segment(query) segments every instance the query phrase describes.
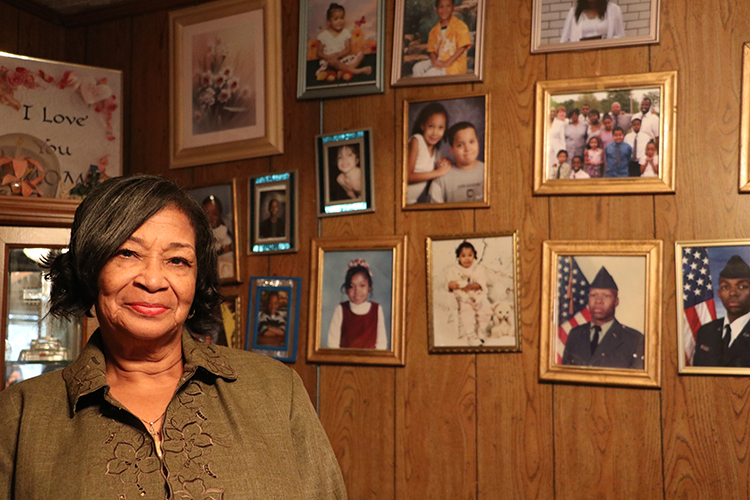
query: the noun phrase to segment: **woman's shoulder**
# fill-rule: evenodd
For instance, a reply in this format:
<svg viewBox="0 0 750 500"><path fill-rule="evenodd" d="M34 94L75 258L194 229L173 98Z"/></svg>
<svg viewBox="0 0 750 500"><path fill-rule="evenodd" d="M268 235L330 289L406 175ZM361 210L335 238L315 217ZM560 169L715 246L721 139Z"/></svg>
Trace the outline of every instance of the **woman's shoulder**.
<svg viewBox="0 0 750 500"><path fill-rule="evenodd" d="M607 14L621 14L621 9L618 5L611 1L609 1L607 5Z"/></svg>
<svg viewBox="0 0 750 500"><path fill-rule="evenodd" d="M286 384L290 383L293 370L285 364L270 357L244 350L222 346L213 346L217 352L225 357L230 367L237 372L238 380L242 379L243 377L275 384Z"/></svg>
<svg viewBox="0 0 750 500"><path fill-rule="evenodd" d="M16 409L20 413L22 409L33 408L37 411L44 412L53 408L60 407L68 404L65 382L62 376L63 370L56 370L20 382L0 391L0 414Z"/></svg>

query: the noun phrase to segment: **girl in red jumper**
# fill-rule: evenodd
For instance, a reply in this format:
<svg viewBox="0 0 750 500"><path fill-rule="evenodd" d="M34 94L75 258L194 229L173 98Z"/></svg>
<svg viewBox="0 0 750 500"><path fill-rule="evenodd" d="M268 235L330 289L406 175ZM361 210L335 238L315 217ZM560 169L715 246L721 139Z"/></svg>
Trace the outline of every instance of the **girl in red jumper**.
<svg viewBox="0 0 750 500"><path fill-rule="evenodd" d="M337 305L332 318L328 334L327 347L332 348L386 349L387 342L383 309L378 303L369 301L369 297L372 291L372 274L367 263L364 259L354 259L349 264L341 290L350 299Z"/></svg>

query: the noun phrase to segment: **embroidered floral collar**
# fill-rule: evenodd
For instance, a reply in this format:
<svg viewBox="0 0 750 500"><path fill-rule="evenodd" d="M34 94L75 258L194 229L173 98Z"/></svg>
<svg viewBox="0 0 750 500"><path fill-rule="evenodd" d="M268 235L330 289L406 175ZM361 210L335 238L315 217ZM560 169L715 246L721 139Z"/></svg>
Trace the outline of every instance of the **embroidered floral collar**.
<svg viewBox="0 0 750 500"><path fill-rule="evenodd" d="M71 416L75 413L78 401L82 397L107 387L106 376L106 362L103 350L103 342L100 331L97 329L86 344L81 353L73 362L63 370L63 377L66 384ZM186 329L182 331L182 341L184 364L184 372L179 383L180 387L201 368L215 376L230 381L237 379L237 373L230 365L227 359L215 345L197 342Z"/></svg>

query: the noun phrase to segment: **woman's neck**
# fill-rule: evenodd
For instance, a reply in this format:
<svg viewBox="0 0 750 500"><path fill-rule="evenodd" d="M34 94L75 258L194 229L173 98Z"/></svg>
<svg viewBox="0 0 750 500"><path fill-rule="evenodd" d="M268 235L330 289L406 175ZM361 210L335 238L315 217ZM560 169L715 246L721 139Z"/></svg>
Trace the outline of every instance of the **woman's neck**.
<svg viewBox="0 0 750 500"><path fill-rule="evenodd" d="M125 340L117 335L108 335L102 332L107 363L106 369L108 380L111 375L118 378L122 377L129 379L136 377L160 376L179 372L178 379L182 372L182 349L181 332L164 339L157 339L145 341L138 341L130 339Z"/></svg>

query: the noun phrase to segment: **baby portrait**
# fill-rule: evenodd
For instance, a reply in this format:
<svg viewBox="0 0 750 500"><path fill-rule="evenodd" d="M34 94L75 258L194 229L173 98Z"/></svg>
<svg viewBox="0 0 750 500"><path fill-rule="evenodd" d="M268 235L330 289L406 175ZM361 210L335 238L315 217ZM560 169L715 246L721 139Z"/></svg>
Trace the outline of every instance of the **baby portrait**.
<svg viewBox="0 0 750 500"><path fill-rule="evenodd" d="M396 23L394 39L393 85L420 85L447 82L481 80L481 60L484 17L484 0L398 0L396 4Z"/></svg>
<svg viewBox="0 0 750 500"><path fill-rule="evenodd" d="M516 234L505 235L473 235L465 237L428 238L428 293L430 329L430 352L454 351L469 348L488 348L496 350L512 350L519 347L519 325L517 311Z"/></svg>
<svg viewBox="0 0 750 500"><path fill-rule="evenodd" d="M405 102L405 109L408 119L404 121L404 178L402 207L407 208L445 208L459 206L488 206L488 176L486 167L488 155L485 138L489 136L488 95L480 95L435 101Z"/></svg>

